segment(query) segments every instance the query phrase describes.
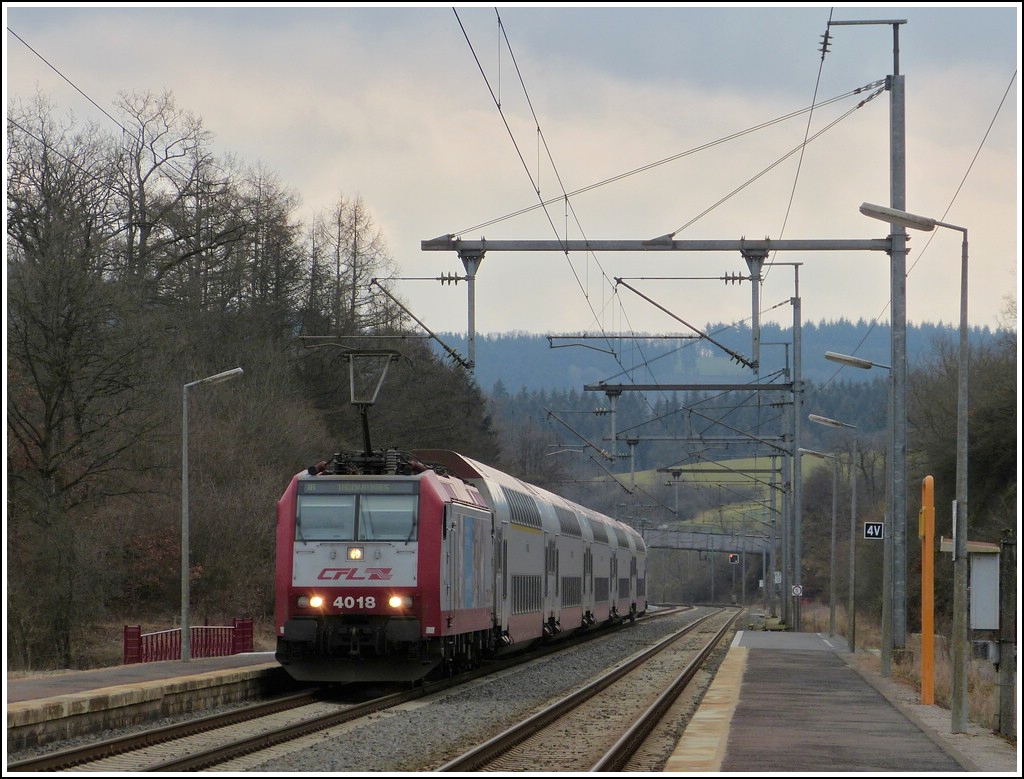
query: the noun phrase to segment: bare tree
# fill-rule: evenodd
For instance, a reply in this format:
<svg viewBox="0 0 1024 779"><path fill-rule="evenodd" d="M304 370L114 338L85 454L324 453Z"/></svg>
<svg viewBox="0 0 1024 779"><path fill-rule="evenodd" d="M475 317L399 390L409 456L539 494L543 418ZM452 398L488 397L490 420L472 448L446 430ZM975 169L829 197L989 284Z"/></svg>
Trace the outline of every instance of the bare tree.
<svg viewBox="0 0 1024 779"><path fill-rule="evenodd" d="M233 258L244 255L244 241L251 227L238 205L242 198L237 191L236 174L228 165L212 158L200 149L194 149L187 165L190 177L180 198L169 203L160 220L168 242L154 258L150 294L166 307L192 312L237 309L244 281L231 272L236 264L244 265L244 259L236 263Z"/></svg>
<svg viewBox="0 0 1024 779"><path fill-rule="evenodd" d="M233 195L227 164L216 161L208 148L212 137L198 117L178 107L170 91L159 95L146 92L120 95L118 106L123 117L122 147L118 156L119 180L117 189L121 202L121 216L119 274L142 305L150 305L159 299L177 301L182 294L198 308L205 304L213 289L213 271L220 267L225 251L245 233L245 226L232 211Z"/></svg>
<svg viewBox="0 0 1024 779"><path fill-rule="evenodd" d="M322 215L316 215L307 227L302 250L306 260L307 271L304 300L301 310L301 330L304 335L325 335L331 333L333 320L328 302L334 298L329 245L329 230Z"/></svg>
<svg viewBox="0 0 1024 779"><path fill-rule="evenodd" d="M299 237L301 227L292 215L299 205L299 196L282 186L278 177L259 166L249 172L238 194L242 221L247 225L247 238L239 247L234 266L242 271L244 281L239 290L241 308L279 334L288 329L301 305L301 297L305 281Z"/></svg>
<svg viewBox="0 0 1024 779"><path fill-rule="evenodd" d="M400 310L372 292L371 285L373 279L393 275L395 266L384 239L362 197L358 195L349 201L343 195L322 223L327 226L324 233L327 243L324 253L333 259L331 294L328 307L334 334L352 335L374 331L399 329L403 319Z"/></svg>
<svg viewBox="0 0 1024 779"><path fill-rule="evenodd" d="M93 127L76 133L52 120L45 105L38 101L31 109L11 112L8 169L8 383L7 406L9 500L8 577L49 584L24 593L28 601L8 596L9 611L24 637L35 633L27 626L38 618L52 621L43 631L62 666L73 663L75 633L102 602L105 565L102 555L87 552L102 547L95 535L97 504L128 489L122 479L129 449L157 423L147 411L144 341L132 327L130 311L118 286L111 281L109 261L113 233L109 202L113 172L106 142ZM21 647L26 656L37 655L46 648Z"/></svg>

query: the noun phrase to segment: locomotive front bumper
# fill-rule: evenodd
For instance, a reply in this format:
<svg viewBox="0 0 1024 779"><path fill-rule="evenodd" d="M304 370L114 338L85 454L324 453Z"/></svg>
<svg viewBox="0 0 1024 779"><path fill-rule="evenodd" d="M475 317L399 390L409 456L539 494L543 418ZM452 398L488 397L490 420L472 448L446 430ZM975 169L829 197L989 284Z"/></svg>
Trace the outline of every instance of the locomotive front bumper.
<svg viewBox="0 0 1024 779"><path fill-rule="evenodd" d="M316 618L286 620L278 640L276 659L295 680L302 681L354 682L370 679L384 681L415 681L427 675L442 662L441 651L429 640L421 639L419 621L414 618L383 617L372 621L347 622L340 618Z"/></svg>
<svg viewBox="0 0 1024 779"><path fill-rule="evenodd" d="M366 620L350 621L343 617L330 617L326 618L303 618L286 620L280 637L285 641L291 642L316 644L329 651L342 643L370 647L379 647L382 642L398 642L402 643L417 642L421 637L420 621L414 617L382 617Z"/></svg>

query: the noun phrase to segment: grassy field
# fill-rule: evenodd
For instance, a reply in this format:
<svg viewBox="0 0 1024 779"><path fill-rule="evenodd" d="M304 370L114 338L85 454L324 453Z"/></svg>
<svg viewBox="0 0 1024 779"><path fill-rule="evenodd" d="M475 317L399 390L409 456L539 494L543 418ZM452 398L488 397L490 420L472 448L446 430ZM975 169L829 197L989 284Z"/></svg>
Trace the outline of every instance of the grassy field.
<svg viewBox="0 0 1024 779"><path fill-rule="evenodd" d="M681 477L681 483L704 485L711 487L727 484L729 491L738 495L750 495L750 500L737 500L703 512L686 522L699 524L706 523L719 528L738 529L743 525L744 518L764 510L764 502L770 499L771 473L763 472L771 467L771 458L762 457L706 462L684 466L685 472ZM647 470L629 474L616 474L617 480L627 488L634 479L637 487L649 490L664 484L666 480L666 472L656 470ZM825 467L821 458L806 456L801 459L804 481L817 469ZM775 481L781 481L780 475Z"/></svg>

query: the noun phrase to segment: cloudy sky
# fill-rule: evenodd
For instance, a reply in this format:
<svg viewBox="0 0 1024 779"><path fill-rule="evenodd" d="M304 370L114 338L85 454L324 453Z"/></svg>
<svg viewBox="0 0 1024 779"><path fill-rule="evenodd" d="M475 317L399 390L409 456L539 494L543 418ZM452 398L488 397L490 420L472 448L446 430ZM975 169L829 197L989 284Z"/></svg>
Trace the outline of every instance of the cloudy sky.
<svg viewBox="0 0 1024 779"><path fill-rule="evenodd" d="M884 238L888 227L858 213L862 201L889 205L889 92L876 95L877 83L895 71L893 24L899 18L898 67L906 79L907 210L970 229L970 323L996 327L1007 297L1020 297L1020 4L911 6L571 6L448 6L380 4L94 6L6 3L5 96L10 102L44 92L59 110L117 129L90 101L112 111L119 92L170 92L215 135L215 150L274 172L302 198L301 219L357 194L370 207L400 270L393 287L417 318L435 332L466 331L467 288L423 280L465 271L454 252L424 252L420 241L451 233L469 239L645 239L672 233L680 240ZM723 253L583 254L491 252L478 275L476 324L478 332L686 332L673 316L698 326L750 318L750 285L728 285L721 277L747 271L741 257ZM790 323L797 282L805 321L889 319L889 261L880 253L775 254L761 294L766 319ZM960 232L938 228L935 233L911 233L907 309L910 322L958 322ZM821 41L830 20L867 23L832 26L829 52L822 58ZM653 305L614 281L617 276L659 304Z"/></svg>

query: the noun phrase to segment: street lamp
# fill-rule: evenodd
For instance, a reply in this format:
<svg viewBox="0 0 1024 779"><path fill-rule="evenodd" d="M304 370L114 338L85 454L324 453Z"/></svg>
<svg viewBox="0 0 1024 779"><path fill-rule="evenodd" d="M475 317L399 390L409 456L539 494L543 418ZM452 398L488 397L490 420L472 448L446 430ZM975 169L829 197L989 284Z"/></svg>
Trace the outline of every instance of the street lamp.
<svg viewBox="0 0 1024 779"><path fill-rule="evenodd" d="M182 488L181 509L182 515L181 530L182 534L181 573L181 661L188 662L191 658L189 602L189 526L188 501L188 389L201 384L211 384L226 381L242 374L244 369L239 367L212 376L183 385L182 428Z"/></svg>
<svg viewBox="0 0 1024 779"><path fill-rule="evenodd" d="M825 352L826 359L848 366L864 369L869 369L873 367L878 367L891 369L891 366L879 363L855 356L847 355L830 351Z"/></svg>
<svg viewBox="0 0 1024 779"><path fill-rule="evenodd" d="M836 420L810 413L809 420L816 423L837 428L847 428L854 431L851 466L851 506L850 529L849 576L848 610L849 630L848 642L851 653L856 653L855 633L856 629L856 600L855 595L856 585L856 493L857 441L856 426Z"/></svg>
<svg viewBox="0 0 1024 779"><path fill-rule="evenodd" d="M953 533L954 537L953 560L954 567L953 682L951 700L952 732L966 732L968 715L967 710L968 630L969 621L967 540L968 536L967 486L968 466L967 460L968 434L967 404L968 394L968 335L967 331L968 291L968 230L964 227L942 222L935 219L863 202L859 210L867 216L913 229L931 231L938 226L962 232L958 377L956 483L956 495L953 514Z"/></svg>
<svg viewBox="0 0 1024 779"><path fill-rule="evenodd" d="M893 379L891 366L849 355L828 351L825 354L826 359L847 366L861 369L884 368L889 371L889 390L888 417L889 449L887 458L889 470L889 477L886 481L886 509L883 527L883 564L880 671L884 677L890 677L893 645L893 562L894 530L893 480L895 457L895 426L893 422Z"/></svg>
<svg viewBox="0 0 1024 779"><path fill-rule="evenodd" d="M835 614L836 610L835 593L835 570L836 534L837 494L839 458L834 455L801 448L800 453L825 458L833 459L832 490L832 507L829 579L830 612L829 627L829 636L835 636Z"/></svg>

